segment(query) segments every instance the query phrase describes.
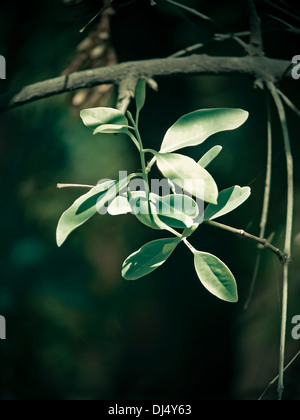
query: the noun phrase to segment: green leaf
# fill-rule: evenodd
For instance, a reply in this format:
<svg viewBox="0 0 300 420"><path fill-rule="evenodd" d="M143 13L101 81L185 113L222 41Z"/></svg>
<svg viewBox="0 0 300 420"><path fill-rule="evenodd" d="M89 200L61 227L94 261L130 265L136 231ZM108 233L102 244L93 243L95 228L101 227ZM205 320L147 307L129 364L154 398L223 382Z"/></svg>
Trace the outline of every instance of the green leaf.
<svg viewBox="0 0 300 420"><path fill-rule="evenodd" d="M190 228L194 225L194 220L199 214L199 208L196 202L191 198L185 195L179 194L174 195L174 194L162 197L154 196L154 194L151 194L152 198L156 200L156 206L158 206L158 216L161 221L171 227L182 229Z"/></svg>
<svg viewBox="0 0 300 420"><path fill-rule="evenodd" d="M151 218L149 215L149 206L145 191L132 191L128 193L129 197L129 203L131 203L131 207L135 215L140 222L153 229L160 230L166 230L168 226L181 229L184 229L192 226L194 222L193 219L197 217L199 213L199 210L196 202L190 197L177 194L178 195L173 195L161 197L155 194L151 193L150 196Z"/></svg>
<svg viewBox="0 0 300 420"><path fill-rule="evenodd" d="M127 177L122 178L109 188L106 194L100 198L98 199L96 207L99 214L104 214L108 213L108 209L110 205L116 198L121 191L121 195L122 194L124 189L126 189L129 183L132 178L136 177L136 174L132 174Z"/></svg>
<svg viewBox="0 0 300 420"><path fill-rule="evenodd" d="M193 224L190 228L187 228L183 231L182 236L182 238L187 238L193 234L198 228L200 225L197 223Z"/></svg>
<svg viewBox="0 0 300 420"><path fill-rule="evenodd" d="M195 268L198 276L201 282L206 289L211 293L220 299L232 303L236 303L238 300L238 296L237 287L235 279L233 275L227 266L219 259L215 256L207 253L197 251L195 254Z"/></svg>
<svg viewBox="0 0 300 420"><path fill-rule="evenodd" d="M93 131L102 125L124 126L128 125L127 118L118 110L113 108L101 107L93 108L82 110L80 114L84 124Z"/></svg>
<svg viewBox="0 0 300 420"><path fill-rule="evenodd" d="M192 159L186 156L178 154L166 154L154 152L157 159L157 166L164 176L172 181L186 192L198 198L207 202L216 204L218 196L218 188L213 178L205 169L200 166Z"/></svg>
<svg viewBox="0 0 300 420"><path fill-rule="evenodd" d="M206 168L219 154L222 150L223 149L222 146L215 146L207 152L199 161L198 163L201 167Z"/></svg>
<svg viewBox="0 0 300 420"><path fill-rule="evenodd" d="M122 196L118 196L110 203L107 209L108 213L113 216L122 215L124 215L132 212L129 202L127 198L127 197Z"/></svg>
<svg viewBox="0 0 300 420"><path fill-rule="evenodd" d="M78 198L69 209L64 212L61 217L58 224L57 229L56 238L57 236L57 245L60 247L65 241L71 232L83 224L98 212L96 206L99 199L100 198L105 196L109 188L113 185L115 185L115 181L109 181L93 188L87 193Z"/></svg>
<svg viewBox="0 0 300 420"><path fill-rule="evenodd" d="M235 129L242 125L247 120L249 113L240 109L231 109L225 108L223 109L205 109L196 111L183 116L168 130L164 138L161 149L161 153L169 153L185 147L198 145L204 142L207 138L216 133Z"/></svg>
<svg viewBox="0 0 300 420"><path fill-rule="evenodd" d="M204 220L212 220L222 216L232 211L238 207L246 201L249 197L251 193L251 189L248 187L246 187L235 186L228 189L224 190L219 193L218 200L218 205L209 204L205 210L204 215Z"/></svg>
<svg viewBox="0 0 300 420"><path fill-rule="evenodd" d="M145 245L139 250L130 256L126 259L123 265L122 274L123 278L127 280L136 280L149 274L155 270L159 267L168 259L182 239L178 238L170 238L168 239L164 239L156 240Z"/></svg>
<svg viewBox="0 0 300 420"><path fill-rule="evenodd" d="M122 125L105 124L105 125L98 126L94 131L93 134L119 134L121 133L128 134L129 131L128 130L126 126Z"/></svg>
<svg viewBox="0 0 300 420"><path fill-rule="evenodd" d="M137 84L135 92L135 97L137 110L138 114L144 106L146 98L146 83L145 79L141 79Z"/></svg>
<svg viewBox="0 0 300 420"><path fill-rule="evenodd" d="M88 193L78 198L69 209L64 212L59 221L57 229L57 243L60 247L65 241L70 233L83 224L98 212L100 214L107 214L107 205L125 188L126 188L131 179L137 176L137 174L132 174L127 177L121 179L117 181L108 181L98 185L90 190Z"/></svg>

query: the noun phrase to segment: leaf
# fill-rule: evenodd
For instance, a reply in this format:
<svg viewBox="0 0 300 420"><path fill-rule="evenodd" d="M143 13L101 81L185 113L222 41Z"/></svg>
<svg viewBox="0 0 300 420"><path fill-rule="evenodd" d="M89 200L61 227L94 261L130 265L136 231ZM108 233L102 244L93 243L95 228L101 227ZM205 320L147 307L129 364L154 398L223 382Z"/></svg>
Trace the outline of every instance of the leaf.
<svg viewBox="0 0 300 420"><path fill-rule="evenodd" d="M238 300L238 296L237 287L235 279L233 275L227 266L219 259L215 256L208 253L201 252L197 251L195 254L195 268L198 276L201 282L206 289L211 293L220 299L232 303L236 303Z"/></svg>
<svg viewBox="0 0 300 420"><path fill-rule="evenodd" d="M105 196L108 190L111 186L115 184L115 181L109 181L93 188L87 193L78 198L69 209L64 212L61 217L58 223L56 236L57 238L57 245L60 247L65 241L71 232L83 224L98 212L96 206L98 199Z"/></svg>
<svg viewBox="0 0 300 420"><path fill-rule="evenodd" d="M174 195L174 194L162 197L160 197L152 193L151 194L151 200L154 205L157 214L159 219L168 226L181 229L190 228L194 223L193 219L197 217L199 213L199 210L196 202L190 197L179 194Z"/></svg>
<svg viewBox="0 0 300 420"><path fill-rule="evenodd" d="M249 197L251 193L251 189L248 187L246 187L235 186L228 189L224 190L219 193L218 200L218 205L209 204L205 210L204 215L204 220L212 220L222 216L232 211L238 207L246 201Z"/></svg>
<svg viewBox="0 0 300 420"><path fill-rule="evenodd" d="M118 196L111 202L107 209L108 213L113 216L122 215L124 215L132 212L128 199L124 196Z"/></svg>
<svg viewBox="0 0 300 420"><path fill-rule="evenodd" d="M132 178L136 177L136 174L132 174L127 177L122 178L117 181L108 181L98 185L90 190L88 193L78 198L69 209L64 212L59 221L57 229L57 243L59 247L63 244L71 232L83 224L98 212L100 214L107 214L107 203L110 203L117 196L119 192L126 188Z"/></svg>
<svg viewBox="0 0 300 420"><path fill-rule="evenodd" d="M219 154L222 150L223 149L222 146L215 146L207 152L199 161L198 163L201 167L206 168Z"/></svg>
<svg viewBox="0 0 300 420"><path fill-rule="evenodd" d="M138 114L144 106L146 98L146 83L145 79L141 79L137 84L135 92L135 97L137 110Z"/></svg>
<svg viewBox="0 0 300 420"><path fill-rule="evenodd" d="M140 222L153 229L160 230L166 230L168 226L181 229L193 226L194 221L192 220L198 216L199 210L196 202L191 197L179 195L173 195L161 197L152 193L150 195L151 217L149 215L149 206L145 191L131 191L128 193L129 197L129 202L134 214Z"/></svg>
<svg viewBox="0 0 300 420"><path fill-rule="evenodd" d="M97 128L102 125L124 126L128 125L127 118L118 110L113 108L101 107L93 108L82 110L80 114L84 124L90 129L94 131Z"/></svg>
<svg viewBox="0 0 300 420"><path fill-rule="evenodd" d="M165 154L154 152L157 159L157 166L164 176L172 181L186 192L200 199L210 203L217 203L218 193L217 185L212 177L205 169L200 166L192 159L186 156L178 154Z"/></svg>
<svg viewBox="0 0 300 420"><path fill-rule="evenodd" d="M108 209L111 203L117 198L119 193L121 192L121 196L124 189L126 189L130 181L133 177L136 177L136 174L132 174L128 176L127 177L121 178L113 185L109 188L106 194L98 199L96 207L98 213L103 215L108 213Z"/></svg>
<svg viewBox="0 0 300 420"><path fill-rule="evenodd" d="M178 238L170 238L168 239L164 239L156 240L145 245L139 250L127 258L123 264L122 273L123 278L127 280L136 280L149 274L155 270L159 267L168 259L182 239Z"/></svg>
<svg viewBox="0 0 300 420"><path fill-rule="evenodd" d="M94 131L93 134L117 134L121 133L128 134L129 131L128 130L126 126L122 125L105 124L105 125L98 126Z"/></svg>
<svg viewBox="0 0 300 420"><path fill-rule="evenodd" d="M196 111L183 116L168 130L164 138L161 149L161 153L169 153L185 147L198 145L204 142L207 138L216 133L235 129L242 125L247 120L249 113L240 109L233 109L225 108L223 109L205 109Z"/></svg>

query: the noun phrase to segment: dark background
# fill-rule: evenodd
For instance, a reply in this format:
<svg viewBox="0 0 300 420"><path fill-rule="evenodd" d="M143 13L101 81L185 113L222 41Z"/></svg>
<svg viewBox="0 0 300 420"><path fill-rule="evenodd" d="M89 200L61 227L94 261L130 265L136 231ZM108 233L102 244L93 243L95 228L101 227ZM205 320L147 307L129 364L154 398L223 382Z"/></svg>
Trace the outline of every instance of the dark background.
<svg viewBox="0 0 300 420"><path fill-rule="evenodd" d="M182 245L163 267L144 279L127 284L120 275L123 260L142 245L160 235L141 225L131 216L115 218L97 216L73 233L60 250L55 244L55 230L60 215L81 194L77 190L56 190L57 182L95 183L102 178L115 178L120 170L137 170L140 161L128 139L109 136L101 140L90 133L71 109L67 94L40 101L0 115L0 183L1 193L0 236L0 313L7 319L7 341L0 341L0 399L196 399L257 399L268 384L278 373L280 318L281 267L274 255L264 252L253 301L248 312L243 309L248 294L257 252L255 245L204 226L192 239L193 245L201 250L215 253L228 264L237 278L241 300L235 305L224 303L209 295L195 275L191 254ZM149 90L147 103L141 118L141 129L146 147L157 148L167 128L181 115L196 109L212 107L239 107L251 112L248 122L237 131L214 136L203 145L186 151L191 157L198 158L215 144L221 144L225 149L210 168L221 189L237 184L252 186L252 195L248 202L222 221L258 235L263 195L266 155L266 113L264 92L253 87L253 81L245 77L225 76L160 79L158 94ZM27 84L57 76L66 68L74 56L76 47L86 35L78 31L99 9L101 2L87 0L69 6L58 0L20 2L2 1L0 8L0 53L7 59L7 80L0 80L0 93L10 92ZM215 31L214 26L161 1L153 8L144 0L119 8L112 19L113 43L120 61L164 57L190 45L209 40ZM290 283L287 362L298 352L299 343L291 339L291 317L300 314L299 295L300 218L299 119L287 110L295 165L295 223ZM274 244L283 247L285 219L286 184L283 142L275 108L272 107L274 126L274 155L272 199L267 234L274 232ZM300 53L299 37L284 30L286 25L272 19L270 13L296 26L298 22L266 3L258 2L263 22L266 55L288 60ZM233 31L248 30L248 13L245 1L236 0L224 1L184 0L184 4L195 7ZM285 399L300 399L300 363L298 359L287 372ZM243 50L232 41L210 44L202 51L214 55L244 55ZM281 89L299 106L299 80L282 82ZM269 400L277 397L274 386L266 396ZM280 0L273 2L285 6Z"/></svg>

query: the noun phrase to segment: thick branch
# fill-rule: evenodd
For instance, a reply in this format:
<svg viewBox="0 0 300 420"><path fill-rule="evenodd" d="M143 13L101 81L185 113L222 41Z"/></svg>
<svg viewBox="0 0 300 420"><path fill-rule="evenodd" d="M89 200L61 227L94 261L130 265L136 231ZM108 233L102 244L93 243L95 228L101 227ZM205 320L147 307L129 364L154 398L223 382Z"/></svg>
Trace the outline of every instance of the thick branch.
<svg viewBox="0 0 300 420"><path fill-rule="evenodd" d="M253 50L252 53L254 55L263 55L263 42L261 24L261 20L257 13L257 12L254 0L248 0L249 9L250 13L250 44Z"/></svg>
<svg viewBox="0 0 300 420"><path fill-rule="evenodd" d="M273 81L282 76L290 64L290 61L274 59L263 57L213 57L206 55L192 55L187 57L156 59L128 62L109 67L105 67L82 71L29 85L10 95L5 95L0 98L0 111L4 111L24 104L55 95L103 84L114 84L118 85L130 75L134 78L138 79L142 77L149 78L168 76L201 75L245 75L265 81ZM285 77L291 77L289 72Z"/></svg>

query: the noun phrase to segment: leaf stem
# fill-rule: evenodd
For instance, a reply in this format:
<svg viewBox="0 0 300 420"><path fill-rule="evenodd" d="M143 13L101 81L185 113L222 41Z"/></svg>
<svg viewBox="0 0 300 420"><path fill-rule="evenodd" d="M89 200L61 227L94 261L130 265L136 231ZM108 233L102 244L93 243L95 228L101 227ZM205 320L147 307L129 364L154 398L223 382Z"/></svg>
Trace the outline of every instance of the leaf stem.
<svg viewBox="0 0 300 420"><path fill-rule="evenodd" d="M187 239L188 238L183 238L183 240L182 240L185 244L190 250L194 255L197 251L191 244Z"/></svg>
<svg viewBox="0 0 300 420"><path fill-rule="evenodd" d="M137 124L134 119L132 115L128 110L127 112L128 116L133 126L135 132L136 138L135 138L137 141L139 146L138 149L139 149L141 165L142 165L143 178L145 182L146 192L147 193L149 199L150 188L149 187L148 172L146 171L145 154L142 141Z"/></svg>

